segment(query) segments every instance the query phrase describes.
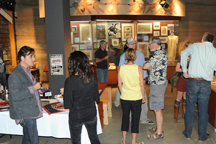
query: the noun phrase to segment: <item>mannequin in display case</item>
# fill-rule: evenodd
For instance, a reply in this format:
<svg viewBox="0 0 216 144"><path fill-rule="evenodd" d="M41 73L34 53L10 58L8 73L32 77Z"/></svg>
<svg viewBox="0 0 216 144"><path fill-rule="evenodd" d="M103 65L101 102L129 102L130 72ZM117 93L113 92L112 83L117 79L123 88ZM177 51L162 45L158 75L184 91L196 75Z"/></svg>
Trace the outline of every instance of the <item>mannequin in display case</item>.
<svg viewBox="0 0 216 144"><path fill-rule="evenodd" d="M170 31L171 35L167 37L169 38L168 39L167 43L168 47L167 51L168 55L168 60L175 60L176 59L176 55L178 42L178 36L174 35L174 31L172 30Z"/></svg>

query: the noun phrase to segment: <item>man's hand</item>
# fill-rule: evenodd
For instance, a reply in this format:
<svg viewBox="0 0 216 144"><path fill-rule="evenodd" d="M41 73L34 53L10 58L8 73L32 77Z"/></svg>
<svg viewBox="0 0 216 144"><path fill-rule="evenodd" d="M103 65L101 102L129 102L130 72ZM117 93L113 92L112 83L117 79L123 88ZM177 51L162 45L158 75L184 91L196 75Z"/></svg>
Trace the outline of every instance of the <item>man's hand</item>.
<svg viewBox="0 0 216 144"><path fill-rule="evenodd" d="M63 95L64 95L64 88L60 88L60 94Z"/></svg>
<svg viewBox="0 0 216 144"><path fill-rule="evenodd" d="M183 76L186 78L189 78L189 76L187 72L183 72Z"/></svg>
<svg viewBox="0 0 216 144"><path fill-rule="evenodd" d="M41 87L42 82L38 82L33 85L34 90L39 90Z"/></svg>
<svg viewBox="0 0 216 144"><path fill-rule="evenodd" d="M103 58L107 60L108 59L109 59L110 56L108 55Z"/></svg>

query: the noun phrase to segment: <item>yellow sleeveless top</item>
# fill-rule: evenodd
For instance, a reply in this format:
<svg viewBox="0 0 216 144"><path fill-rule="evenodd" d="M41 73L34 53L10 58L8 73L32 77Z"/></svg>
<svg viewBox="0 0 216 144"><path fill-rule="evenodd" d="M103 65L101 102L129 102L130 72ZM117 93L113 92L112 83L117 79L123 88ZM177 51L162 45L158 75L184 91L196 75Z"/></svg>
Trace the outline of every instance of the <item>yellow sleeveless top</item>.
<svg viewBox="0 0 216 144"><path fill-rule="evenodd" d="M120 76L122 80L122 89L121 96L120 98L124 100L138 100L142 99L142 95L140 86L140 82L139 77L140 77L139 73L138 68L139 65L134 64L132 65L125 65L125 64L120 67Z"/></svg>

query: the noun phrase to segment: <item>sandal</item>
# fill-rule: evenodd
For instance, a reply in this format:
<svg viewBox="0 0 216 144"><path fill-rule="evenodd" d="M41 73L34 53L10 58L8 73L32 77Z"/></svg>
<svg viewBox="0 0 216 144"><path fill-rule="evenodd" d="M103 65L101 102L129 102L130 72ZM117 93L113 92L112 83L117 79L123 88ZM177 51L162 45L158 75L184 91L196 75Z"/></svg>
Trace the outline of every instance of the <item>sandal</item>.
<svg viewBox="0 0 216 144"><path fill-rule="evenodd" d="M144 142L139 142L139 144L144 144Z"/></svg>
<svg viewBox="0 0 216 144"><path fill-rule="evenodd" d="M150 139L155 139L153 140L157 139L161 139L164 138L163 132L162 134L153 133L155 134L149 134L146 136Z"/></svg>
<svg viewBox="0 0 216 144"><path fill-rule="evenodd" d="M149 131L152 132L156 132L157 131L157 127L149 127Z"/></svg>

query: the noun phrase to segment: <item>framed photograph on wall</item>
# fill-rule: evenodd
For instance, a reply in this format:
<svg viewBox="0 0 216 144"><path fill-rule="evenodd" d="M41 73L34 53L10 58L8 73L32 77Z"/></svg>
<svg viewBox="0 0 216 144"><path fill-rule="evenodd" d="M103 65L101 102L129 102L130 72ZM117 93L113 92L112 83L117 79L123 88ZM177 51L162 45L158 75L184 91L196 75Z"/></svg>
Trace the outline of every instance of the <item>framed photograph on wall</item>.
<svg viewBox="0 0 216 144"><path fill-rule="evenodd" d="M137 23L137 34L152 34L152 23Z"/></svg>
<svg viewBox="0 0 216 144"><path fill-rule="evenodd" d="M161 41L161 43L167 43L167 37L159 37Z"/></svg>
<svg viewBox="0 0 216 144"><path fill-rule="evenodd" d="M160 31L154 31L153 34L153 36L160 36Z"/></svg>
<svg viewBox="0 0 216 144"><path fill-rule="evenodd" d="M160 30L160 22L153 22L153 29L156 30Z"/></svg>
<svg viewBox="0 0 216 144"><path fill-rule="evenodd" d="M72 31L73 33L77 33L77 26L72 26Z"/></svg>
<svg viewBox="0 0 216 144"><path fill-rule="evenodd" d="M149 51L148 44L150 43L146 42L137 42L137 50L143 53L145 58L149 58Z"/></svg>
<svg viewBox="0 0 216 144"><path fill-rule="evenodd" d="M74 43L79 43L80 41L79 42L79 37L75 37L74 39Z"/></svg>
<svg viewBox="0 0 216 144"><path fill-rule="evenodd" d="M122 41L126 41L127 38L132 37L134 38L134 24L132 23L122 23Z"/></svg>
<svg viewBox="0 0 216 144"><path fill-rule="evenodd" d="M112 45L114 46L118 46L119 44L119 39L112 39Z"/></svg>
<svg viewBox="0 0 216 144"><path fill-rule="evenodd" d="M107 29L108 25L107 23L97 23L96 26L96 37L97 41L101 41L102 40L108 41L108 33Z"/></svg>
<svg viewBox="0 0 216 144"><path fill-rule="evenodd" d="M80 42L82 43L87 42L91 42L91 24L81 24L79 25L80 27Z"/></svg>
<svg viewBox="0 0 216 144"><path fill-rule="evenodd" d="M89 60L92 60L92 50L82 50L83 53L87 56Z"/></svg>
<svg viewBox="0 0 216 144"><path fill-rule="evenodd" d="M165 44L161 44L161 46L164 50L165 48Z"/></svg>
<svg viewBox="0 0 216 144"><path fill-rule="evenodd" d="M85 44L80 44L80 50L85 50Z"/></svg>
<svg viewBox="0 0 216 144"><path fill-rule="evenodd" d="M79 51L79 45L77 44L75 44L71 46L72 48L72 52L77 51Z"/></svg>
<svg viewBox="0 0 216 144"><path fill-rule="evenodd" d="M90 49L92 49L92 43L85 43L85 48Z"/></svg>
<svg viewBox="0 0 216 144"><path fill-rule="evenodd" d="M100 45L100 43L98 42L94 42L93 48L95 49L99 49Z"/></svg>
<svg viewBox="0 0 216 144"><path fill-rule="evenodd" d="M168 27L166 26L161 26L161 36L167 36L168 34Z"/></svg>

